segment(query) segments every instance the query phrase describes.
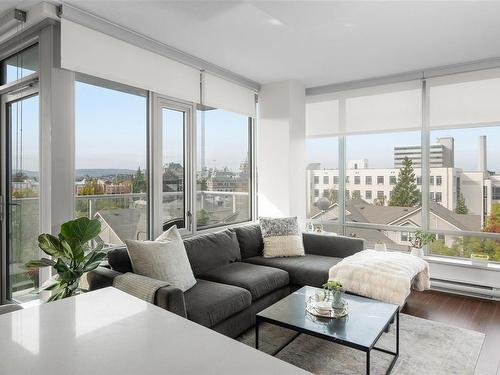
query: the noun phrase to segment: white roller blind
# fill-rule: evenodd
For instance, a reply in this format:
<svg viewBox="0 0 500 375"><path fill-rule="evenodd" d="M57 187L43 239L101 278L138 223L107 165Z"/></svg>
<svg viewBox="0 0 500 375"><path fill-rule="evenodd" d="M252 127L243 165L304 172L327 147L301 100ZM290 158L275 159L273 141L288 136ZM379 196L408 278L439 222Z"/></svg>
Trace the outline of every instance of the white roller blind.
<svg viewBox="0 0 500 375"><path fill-rule="evenodd" d="M252 117L256 117L255 93L254 91L209 73L204 73L203 84L204 91L203 94L203 104L208 106L242 114Z"/></svg>
<svg viewBox="0 0 500 375"><path fill-rule="evenodd" d="M427 83L429 90L429 121L432 128L477 126L482 125L500 124L500 69L493 69L474 72L457 74L438 78L428 79Z"/></svg>
<svg viewBox="0 0 500 375"><path fill-rule="evenodd" d="M421 81L410 81L401 83L384 85L360 89L336 92L331 94L320 96L311 96L307 98L306 111L306 134L311 137L318 136L383 132L420 129L422 125L422 100Z"/></svg>
<svg viewBox="0 0 500 375"><path fill-rule="evenodd" d="M176 98L198 103L200 99L200 74L199 70L172 60L160 55L135 46L65 19L61 19L61 67L70 70L148 90Z"/></svg>
<svg viewBox="0 0 500 375"><path fill-rule="evenodd" d="M421 81L411 81L402 83L385 85L349 91L344 93L346 98L345 121L345 134L378 132L381 131L395 131L417 129L421 128L422 124L422 102Z"/></svg>
<svg viewBox="0 0 500 375"><path fill-rule="evenodd" d="M321 96L307 97L306 108L306 137L313 137L334 136L340 134L339 125L339 100L336 98L331 96Z"/></svg>

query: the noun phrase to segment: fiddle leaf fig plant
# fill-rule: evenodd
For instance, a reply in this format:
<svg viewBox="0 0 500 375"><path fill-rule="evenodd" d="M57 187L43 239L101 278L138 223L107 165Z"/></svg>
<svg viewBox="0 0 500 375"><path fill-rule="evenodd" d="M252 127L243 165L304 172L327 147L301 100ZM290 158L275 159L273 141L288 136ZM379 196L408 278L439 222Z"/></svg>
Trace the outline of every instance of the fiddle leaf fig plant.
<svg viewBox="0 0 500 375"><path fill-rule="evenodd" d="M41 234L38 238L38 244L41 250L52 258L44 258L30 261L25 265L30 269L35 269L43 267L53 267L57 273L36 291L38 293L44 290L52 291L52 294L48 301L52 301L62 299L76 294L79 289L80 280L83 274L93 270L98 267L102 260L106 259L106 253L102 251L103 247L103 242L97 238L101 230L100 220L83 217L64 223L61 227L59 235L57 237L47 233Z"/></svg>

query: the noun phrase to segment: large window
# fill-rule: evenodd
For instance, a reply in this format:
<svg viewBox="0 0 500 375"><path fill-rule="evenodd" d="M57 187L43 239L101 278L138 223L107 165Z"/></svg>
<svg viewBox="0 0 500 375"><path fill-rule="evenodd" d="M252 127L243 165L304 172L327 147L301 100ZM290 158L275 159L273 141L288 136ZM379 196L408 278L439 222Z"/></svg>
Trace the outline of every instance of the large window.
<svg viewBox="0 0 500 375"><path fill-rule="evenodd" d="M252 173L251 158L251 147L252 121L249 117L219 109L205 108L197 111L197 156L198 154L196 177L196 214L197 228L200 229L249 221L252 217L252 210L251 177Z"/></svg>
<svg viewBox="0 0 500 375"><path fill-rule="evenodd" d="M336 191L344 190L347 195L337 203L345 206L343 233L363 237L371 244L382 241L391 250L408 250L413 231L420 228L435 234L437 239L428 250L430 254L466 258L474 254L488 255L490 261L500 261L500 125L500 68L433 78L420 83L412 82L340 92L308 98L306 107L308 136L340 135L338 143L346 150L340 157L346 176L345 185L335 187ZM315 176L323 173L318 163L337 154L338 148L332 148L308 161L312 167L308 174ZM334 205L321 213L321 217L339 217L338 205ZM319 202L309 191L308 201ZM323 188L312 183L311 188ZM321 142L312 138L309 143Z"/></svg>
<svg viewBox="0 0 500 375"><path fill-rule="evenodd" d="M148 179L146 142L147 128L147 100L146 95L111 86L104 84L99 86L78 80L75 84L75 107L76 149L75 162L76 168L75 177L76 215L100 219L102 227L101 239L109 246L122 245L125 239L148 239Z"/></svg>

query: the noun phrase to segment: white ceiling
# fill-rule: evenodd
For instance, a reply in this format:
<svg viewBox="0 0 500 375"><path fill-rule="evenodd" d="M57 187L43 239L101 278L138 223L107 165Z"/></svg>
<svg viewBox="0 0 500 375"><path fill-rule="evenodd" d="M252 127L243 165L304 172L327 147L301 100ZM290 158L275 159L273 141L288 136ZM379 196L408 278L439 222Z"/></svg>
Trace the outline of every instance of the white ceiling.
<svg viewBox="0 0 500 375"><path fill-rule="evenodd" d="M500 1L384 1L180 1L72 0L68 1L80 8L254 80L261 83L290 79L300 80L308 87L401 73L415 70L500 56Z"/></svg>

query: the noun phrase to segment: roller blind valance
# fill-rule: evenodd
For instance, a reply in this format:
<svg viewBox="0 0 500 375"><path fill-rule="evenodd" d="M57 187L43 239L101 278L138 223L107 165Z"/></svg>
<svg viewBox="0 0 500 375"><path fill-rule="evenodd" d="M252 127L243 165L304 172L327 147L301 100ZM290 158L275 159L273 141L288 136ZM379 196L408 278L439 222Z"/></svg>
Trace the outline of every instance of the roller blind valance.
<svg viewBox="0 0 500 375"><path fill-rule="evenodd" d="M306 134L311 137L318 136L331 136L349 134L356 134L388 131L386 132L419 129L422 125L422 102L421 81L411 81L395 84L391 84L360 89L337 92L320 96L308 96L306 106Z"/></svg>
<svg viewBox="0 0 500 375"><path fill-rule="evenodd" d="M450 128L479 126L500 125L500 69L489 69L487 70L477 71L427 79L427 85L429 92L429 122L431 128Z"/></svg>
<svg viewBox="0 0 500 375"><path fill-rule="evenodd" d="M207 72L204 72L202 78L202 103L207 106L221 109L242 114L251 117L256 117L256 110L255 91L236 84Z"/></svg>
<svg viewBox="0 0 500 375"><path fill-rule="evenodd" d="M200 71L195 68L188 66L94 30L65 19L61 19L61 67L66 69L156 92L164 95L197 103L200 101Z"/></svg>

